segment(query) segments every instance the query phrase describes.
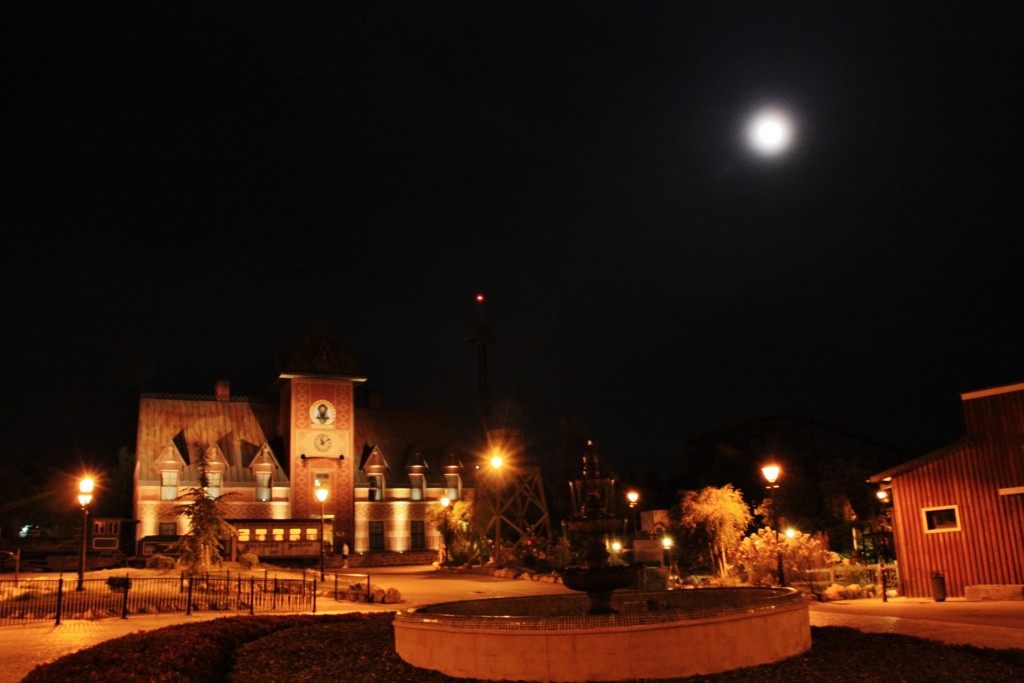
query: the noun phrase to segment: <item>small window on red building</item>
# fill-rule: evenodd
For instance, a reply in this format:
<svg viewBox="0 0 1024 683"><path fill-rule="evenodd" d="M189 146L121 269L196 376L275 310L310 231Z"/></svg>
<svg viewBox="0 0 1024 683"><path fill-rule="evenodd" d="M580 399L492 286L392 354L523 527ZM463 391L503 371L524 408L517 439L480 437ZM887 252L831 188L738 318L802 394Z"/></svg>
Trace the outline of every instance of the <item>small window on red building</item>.
<svg viewBox="0 0 1024 683"><path fill-rule="evenodd" d="M935 533L959 531L961 528L958 506L952 506L923 508L922 511L925 533Z"/></svg>

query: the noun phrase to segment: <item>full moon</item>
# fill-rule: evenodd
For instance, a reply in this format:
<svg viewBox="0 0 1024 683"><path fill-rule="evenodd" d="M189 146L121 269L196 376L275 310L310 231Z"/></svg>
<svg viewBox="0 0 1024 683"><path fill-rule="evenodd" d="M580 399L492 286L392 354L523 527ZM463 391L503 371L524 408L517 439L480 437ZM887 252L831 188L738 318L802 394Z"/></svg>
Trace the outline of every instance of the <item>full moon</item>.
<svg viewBox="0 0 1024 683"><path fill-rule="evenodd" d="M748 126L747 135L748 142L753 150L763 155L770 156L778 155L788 149L792 141L794 127L791 118L783 112L776 110L766 110L758 113L753 117Z"/></svg>

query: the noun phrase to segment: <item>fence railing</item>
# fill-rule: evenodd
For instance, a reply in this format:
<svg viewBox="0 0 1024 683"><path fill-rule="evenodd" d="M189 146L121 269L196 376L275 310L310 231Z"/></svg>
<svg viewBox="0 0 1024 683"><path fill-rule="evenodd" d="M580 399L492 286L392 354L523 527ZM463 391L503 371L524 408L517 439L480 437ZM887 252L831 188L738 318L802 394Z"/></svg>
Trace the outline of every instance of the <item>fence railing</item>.
<svg viewBox="0 0 1024 683"><path fill-rule="evenodd" d="M898 564L851 564L849 565L837 565L832 567L805 571L809 579L819 584L826 585L839 584L844 585L855 584L863 584L881 585L883 577L886 590L899 589L899 579Z"/></svg>
<svg viewBox="0 0 1024 683"><path fill-rule="evenodd" d="M318 576L295 578L272 577L267 572L249 574L219 572L151 578L147 577L114 576L104 579L42 579L0 580L0 625L52 622L59 625L62 620L79 619L124 618L134 615L205 612L213 611L231 613L317 612L317 599L369 601L371 596L370 577L366 574L331 575L322 583Z"/></svg>

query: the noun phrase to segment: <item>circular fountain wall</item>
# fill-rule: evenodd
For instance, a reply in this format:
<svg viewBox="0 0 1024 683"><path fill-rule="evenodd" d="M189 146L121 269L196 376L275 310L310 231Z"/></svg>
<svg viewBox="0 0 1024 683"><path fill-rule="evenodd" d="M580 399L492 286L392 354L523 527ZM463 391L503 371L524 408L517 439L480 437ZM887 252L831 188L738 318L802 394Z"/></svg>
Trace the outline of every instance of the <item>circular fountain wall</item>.
<svg viewBox="0 0 1024 683"><path fill-rule="evenodd" d="M611 599L615 614L586 614L591 604L586 595L487 599L442 603L397 613L394 624L396 652L410 664L454 676L490 680L565 681L608 681L653 678L668 678L707 674L778 661L807 651L811 645L808 609L801 595L792 589L756 588L707 588L675 591L616 591Z"/></svg>

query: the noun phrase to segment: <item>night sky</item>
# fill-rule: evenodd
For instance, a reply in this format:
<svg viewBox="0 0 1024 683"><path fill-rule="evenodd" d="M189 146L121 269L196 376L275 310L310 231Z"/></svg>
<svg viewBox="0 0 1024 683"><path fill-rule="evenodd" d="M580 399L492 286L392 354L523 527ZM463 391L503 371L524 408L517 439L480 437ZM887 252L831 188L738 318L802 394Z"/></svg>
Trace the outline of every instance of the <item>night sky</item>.
<svg viewBox="0 0 1024 683"><path fill-rule="evenodd" d="M1024 381L1020 202L1022 184L1021 3L810 3L526 2L373 2L362 3L27 3L3 9L3 163L6 190L2 265L5 378L2 462L110 464L119 445L133 447L139 391L211 393L216 379L230 379L235 394L262 395L275 377L275 355L319 322L354 357L388 406L443 406L469 425L477 418L477 355L466 337L483 316L498 338L488 351L490 401L498 423L523 426L528 440L548 449L568 421L583 421L605 460L634 469L679 468L686 438L767 415L806 415L918 456L963 434L959 393ZM793 146L774 157L755 155L744 136L750 117L765 106L790 114Z"/></svg>

